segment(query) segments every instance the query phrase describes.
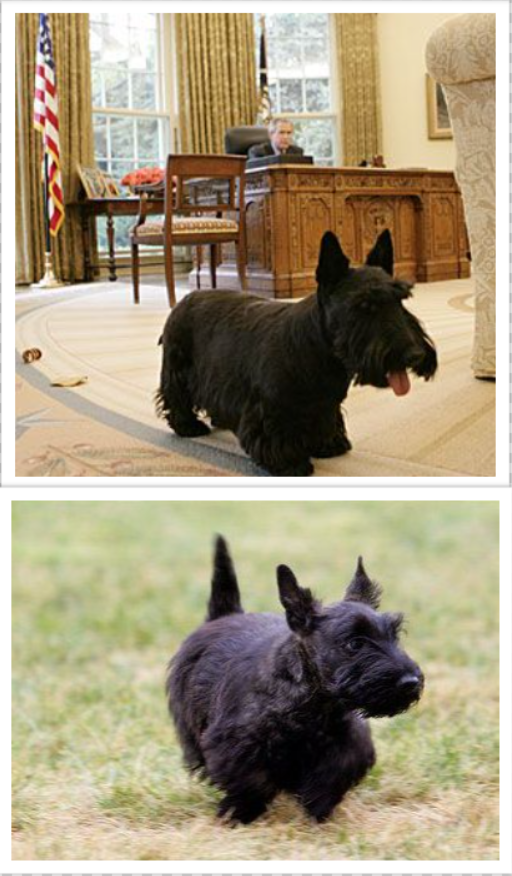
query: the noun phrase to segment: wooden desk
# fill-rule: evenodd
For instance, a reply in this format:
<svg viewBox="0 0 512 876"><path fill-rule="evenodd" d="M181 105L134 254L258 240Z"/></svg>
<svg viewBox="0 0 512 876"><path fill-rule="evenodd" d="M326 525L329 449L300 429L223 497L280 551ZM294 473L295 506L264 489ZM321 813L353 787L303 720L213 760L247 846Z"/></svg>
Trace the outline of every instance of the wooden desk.
<svg viewBox="0 0 512 876"><path fill-rule="evenodd" d="M115 216L137 216L140 208L140 196L130 196L128 197L84 199L66 205L78 210L80 214L83 240L85 273L85 279L88 281L93 280L96 266L93 262L91 248L91 220L95 220L96 216L106 216L107 235L109 249L108 253L109 281L117 280L116 268L115 239ZM160 215L164 213L164 199L152 196L147 201L147 215Z"/></svg>
<svg viewBox="0 0 512 876"><path fill-rule="evenodd" d="M247 232L247 289L275 298L300 297L316 290L315 276L321 237L328 228L337 234L346 253L353 262L361 264L372 246L379 231L388 226L392 232L395 254L395 271L397 276L419 282L454 279L469 276L468 245L461 196L453 174L449 171L362 169L282 166L246 171L245 197ZM219 285L238 287L234 259L229 247L223 247L217 272ZM215 202L211 185L198 183L198 201ZM206 266L201 272L201 287L209 287L209 274Z"/></svg>

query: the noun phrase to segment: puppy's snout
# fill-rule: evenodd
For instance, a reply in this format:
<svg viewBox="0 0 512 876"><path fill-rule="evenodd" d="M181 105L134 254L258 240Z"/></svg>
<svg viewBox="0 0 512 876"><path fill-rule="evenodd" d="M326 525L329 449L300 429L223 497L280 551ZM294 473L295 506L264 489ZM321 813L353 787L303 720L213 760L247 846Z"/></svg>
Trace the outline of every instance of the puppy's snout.
<svg viewBox="0 0 512 876"><path fill-rule="evenodd" d="M408 696L415 696L419 695L423 687L423 677L421 673L407 673L402 676L398 682L398 688L400 692Z"/></svg>

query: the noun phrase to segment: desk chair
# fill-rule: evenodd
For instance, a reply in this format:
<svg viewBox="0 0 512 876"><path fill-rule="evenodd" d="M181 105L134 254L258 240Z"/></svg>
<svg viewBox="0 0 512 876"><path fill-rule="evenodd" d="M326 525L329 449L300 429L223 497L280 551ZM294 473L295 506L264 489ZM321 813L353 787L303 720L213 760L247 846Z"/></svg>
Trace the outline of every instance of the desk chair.
<svg viewBox="0 0 512 876"><path fill-rule="evenodd" d="M248 151L251 146L269 142L269 135L266 127L253 125L255 126L240 126L227 129L225 133L225 151L229 154L247 155Z"/></svg>

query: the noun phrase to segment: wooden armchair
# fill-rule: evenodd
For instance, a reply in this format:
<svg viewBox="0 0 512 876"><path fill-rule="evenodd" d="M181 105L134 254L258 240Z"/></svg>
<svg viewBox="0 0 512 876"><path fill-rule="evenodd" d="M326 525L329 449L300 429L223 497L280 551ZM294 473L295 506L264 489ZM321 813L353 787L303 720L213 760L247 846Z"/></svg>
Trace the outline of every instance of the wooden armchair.
<svg viewBox="0 0 512 876"><path fill-rule="evenodd" d="M207 243L210 247L210 267L212 287L216 288L217 245L229 242L235 243L238 273L241 289L245 290L246 253L244 199L244 180L245 156L209 155L169 155L167 159L165 182L165 210L164 219L159 221L147 221L147 202L143 197L138 222L130 231L134 301L139 304L139 245L164 246L165 274L170 307L176 303L173 259L173 246L192 245L197 246L199 262L201 247ZM186 184L189 179L205 178L227 182L227 197L220 203L201 205L190 202Z"/></svg>

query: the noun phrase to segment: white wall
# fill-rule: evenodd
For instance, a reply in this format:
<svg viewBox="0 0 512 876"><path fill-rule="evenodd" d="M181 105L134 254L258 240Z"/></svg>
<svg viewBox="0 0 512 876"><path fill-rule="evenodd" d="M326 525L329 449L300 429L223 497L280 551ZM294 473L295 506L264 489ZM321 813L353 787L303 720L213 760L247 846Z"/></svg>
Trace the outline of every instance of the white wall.
<svg viewBox="0 0 512 876"><path fill-rule="evenodd" d="M428 140L425 75L425 48L428 38L438 25L454 15L446 13L379 13L377 17L381 79L383 122L383 152L387 167L427 167L431 169L453 169L455 164L455 153L453 140Z"/></svg>

